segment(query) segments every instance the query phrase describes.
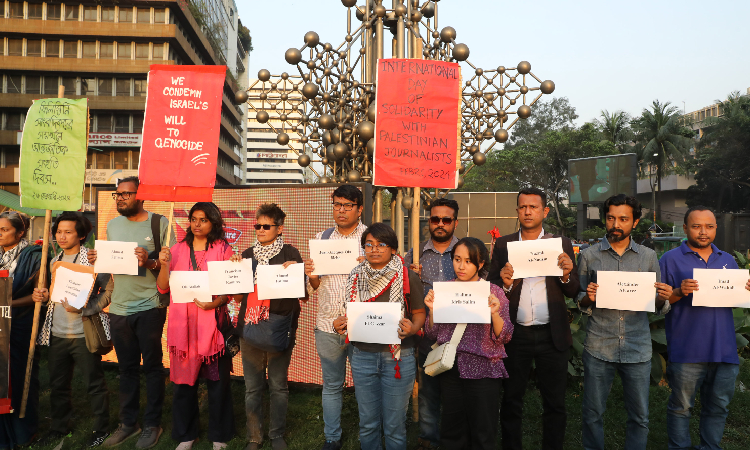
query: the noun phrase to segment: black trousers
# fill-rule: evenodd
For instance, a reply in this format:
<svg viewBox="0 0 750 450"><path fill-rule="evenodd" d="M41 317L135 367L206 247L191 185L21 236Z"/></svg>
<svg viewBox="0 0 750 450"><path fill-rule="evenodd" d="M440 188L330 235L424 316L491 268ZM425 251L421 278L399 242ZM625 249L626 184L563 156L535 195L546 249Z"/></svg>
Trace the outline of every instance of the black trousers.
<svg viewBox="0 0 750 450"><path fill-rule="evenodd" d="M108 432L109 422L109 395L101 362L101 356L90 352L86 345L85 338L62 338L50 335L50 343L48 355L48 363L50 378L51 430L66 434L70 429L70 423L72 412L72 389L71 385L75 365L79 368L86 388L94 419L93 432Z"/></svg>
<svg viewBox="0 0 750 450"><path fill-rule="evenodd" d="M569 358L569 350L559 351L554 345L549 327L534 328L516 325L510 342L504 346L508 357L503 361L510 378L503 380L503 397L501 405L501 413L502 445L504 450L521 450L523 438L522 432L523 400L532 363L535 362L537 380L543 403L542 430L542 450L562 450L564 441L566 424L565 394L567 379L567 366Z"/></svg>
<svg viewBox="0 0 750 450"><path fill-rule="evenodd" d="M498 404L500 397L501 379L486 378L480 379L460 379L457 363L452 369L439 375L442 409L440 440L440 449L445 450L494 450L496 446L498 417Z"/></svg>
<svg viewBox="0 0 750 450"><path fill-rule="evenodd" d="M232 364L232 357L226 353L218 359L219 377L217 381L206 380L208 395L208 441L224 443L230 441L235 435L230 375ZM172 438L178 442L194 441L198 436L200 430L199 415L198 387L200 379L194 385L180 384L173 384L172 429Z"/></svg>
<svg viewBox="0 0 750 450"><path fill-rule="evenodd" d="M112 339L117 357L120 375L119 393L120 407L120 422L126 426L134 426L137 422L139 410L140 388L140 363L142 357L146 383L147 397L143 420L144 427L160 426L165 392L165 377L162 359L162 334L167 312L167 308L156 308L126 316L110 314Z"/></svg>

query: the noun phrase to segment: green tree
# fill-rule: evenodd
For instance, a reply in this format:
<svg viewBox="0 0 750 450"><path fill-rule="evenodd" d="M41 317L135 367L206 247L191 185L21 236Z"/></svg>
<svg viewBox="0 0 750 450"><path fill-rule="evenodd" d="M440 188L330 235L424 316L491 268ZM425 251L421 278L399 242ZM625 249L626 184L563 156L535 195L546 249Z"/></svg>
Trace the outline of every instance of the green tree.
<svg viewBox="0 0 750 450"><path fill-rule="evenodd" d="M677 106L672 106L667 102L662 104L658 100L654 100L650 109L644 109L641 115L632 121L632 126L635 132L636 149L642 168L647 166L656 167L656 185L652 184L652 198L654 198L654 190L658 185L659 197L661 196L661 186L663 177L672 172L675 166L683 162L694 142L691 138L693 132L681 124ZM661 202L657 198L656 205L657 216L661 219Z"/></svg>
<svg viewBox="0 0 750 450"><path fill-rule="evenodd" d="M520 120L512 127L510 136L503 149L511 149L517 146L536 142L544 138L547 132L575 128L574 121L579 117L575 109L570 103L567 97L557 97L547 101L539 101L532 108L532 114L527 120Z"/></svg>
<svg viewBox="0 0 750 450"><path fill-rule="evenodd" d="M595 123L601 131L603 138L613 143L620 153L624 153L626 149L633 140L633 134L630 126L631 118L626 112L619 110L611 113L607 110L600 111L600 119L596 119Z"/></svg>

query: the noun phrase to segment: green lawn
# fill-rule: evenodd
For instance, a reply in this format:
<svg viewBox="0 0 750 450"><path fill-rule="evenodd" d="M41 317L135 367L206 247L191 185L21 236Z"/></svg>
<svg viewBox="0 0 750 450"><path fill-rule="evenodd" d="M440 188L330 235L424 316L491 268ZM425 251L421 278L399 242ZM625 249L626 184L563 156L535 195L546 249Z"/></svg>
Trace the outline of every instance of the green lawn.
<svg viewBox="0 0 750 450"><path fill-rule="evenodd" d="M286 438L290 449L318 450L323 443L323 427L320 389L291 385ZM738 391L730 406L730 412L722 446L727 450L747 449L750 441L750 392ZM63 449L81 449L90 434L91 420L87 397L80 376L75 376L74 381L74 393L73 406L76 429L65 441ZM623 448L626 416L623 406L622 387L617 378L609 398L607 413L605 417L605 433L608 449ZM668 387L652 386L650 396L650 422L649 449L666 449L666 405L669 394ZM530 449L541 448L540 418L542 413L541 398L537 389L531 387L527 393L524 425L525 447ZM580 430L580 410L582 386L580 380L571 379L568 386L568 422L565 449L581 449ZM356 401L353 391L346 391L344 401L343 421L345 449L358 449L357 430L358 417ZM229 443L228 449L242 450L245 446L244 384L239 380L233 383L235 420L238 436ZM46 349L42 349L43 359L41 372L40 419L40 436L45 434L49 425L49 404L48 373L46 363ZM171 384L168 384L163 418L164 433L156 449L174 449L177 444L170 438L171 406ZM113 429L116 425L118 405L117 392L117 368L109 365L105 370L111 394L111 418ZM411 412L408 416L409 449L414 448L418 431L416 423L411 422ZM745 386L750 386L750 360L746 360L741 367L740 380ZM195 449L211 449L211 444L206 441L205 428ZM201 391L201 411L207 411L205 386ZM698 421L696 413L692 423L694 444L697 438ZM117 449L133 449L135 438ZM145 398L145 388L142 384L142 406ZM35 445L34 449L54 448ZM265 448L270 450L270 443L266 442Z"/></svg>

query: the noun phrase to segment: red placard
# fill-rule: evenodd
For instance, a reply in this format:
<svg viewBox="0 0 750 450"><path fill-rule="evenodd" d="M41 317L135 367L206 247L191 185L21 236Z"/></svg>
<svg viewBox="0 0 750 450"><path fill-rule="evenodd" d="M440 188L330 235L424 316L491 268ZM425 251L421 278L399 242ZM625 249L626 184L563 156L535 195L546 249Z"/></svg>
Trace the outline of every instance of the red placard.
<svg viewBox="0 0 750 450"><path fill-rule="evenodd" d="M226 66L193 66L151 65L148 77L148 87L139 170L140 184L136 198L144 200L177 201L211 201L216 175L223 86L226 74Z"/></svg>
<svg viewBox="0 0 750 450"><path fill-rule="evenodd" d="M380 186L437 188L456 188L459 144L460 70L459 64L440 61L408 59L379 59L378 64L376 101L375 146L373 165L373 184Z"/></svg>

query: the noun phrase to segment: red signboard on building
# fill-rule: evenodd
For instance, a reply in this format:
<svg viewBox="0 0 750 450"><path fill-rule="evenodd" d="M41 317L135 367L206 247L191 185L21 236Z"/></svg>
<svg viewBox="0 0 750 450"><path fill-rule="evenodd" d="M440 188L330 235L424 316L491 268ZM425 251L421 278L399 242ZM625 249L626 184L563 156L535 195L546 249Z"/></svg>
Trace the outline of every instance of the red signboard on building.
<svg viewBox="0 0 750 450"><path fill-rule="evenodd" d="M379 186L437 188L456 188L459 151L460 107L460 64L440 61L409 59L379 59L378 64L376 101L375 148L373 164L373 184Z"/></svg>
<svg viewBox="0 0 750 450"><path fill-rule="evenodd" d="M211 201L216 175L223 86L226 74L226 66L191 66L151 65L148 78L148 91L139 166L140 185L137 199L169 201Z"/></svg>

